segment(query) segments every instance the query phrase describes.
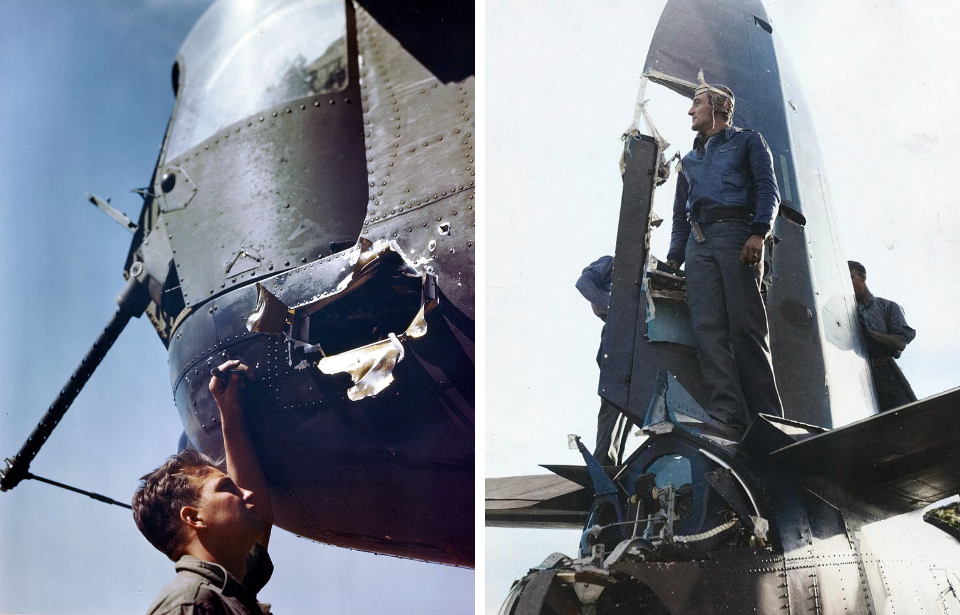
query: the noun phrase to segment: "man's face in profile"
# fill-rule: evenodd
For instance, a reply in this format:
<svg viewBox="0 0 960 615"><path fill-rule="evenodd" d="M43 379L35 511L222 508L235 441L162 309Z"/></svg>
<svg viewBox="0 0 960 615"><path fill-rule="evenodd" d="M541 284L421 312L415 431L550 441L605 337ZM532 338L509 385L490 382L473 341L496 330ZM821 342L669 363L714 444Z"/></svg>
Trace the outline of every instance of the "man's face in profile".
<svg viewBox="0 0 960 615"><path fill-rule="evenodd" d="M253 492L239 488L229 476L214 468L210 468L205 473L191 478L199 485L199 499L196 506L199 518L205 522L207 528L225 539L250 540L254 543L262 530L262 523L250 498Z"/></svg>
<svg viewBox="0 0 960 615"><path fill-rule="evenodd" d="M704 92L696 95L688 112L691 118L691 130L698 132L704 132L711 129L713 125L713 109L710 104L708 94Z"/></svg>
<svg viewBox="0 0 960 615"><path fill-rule="evenodd" d="M864 296L866 291L865 276L853 269L850 270L851 279L856 297L860 298Z"/></svg>

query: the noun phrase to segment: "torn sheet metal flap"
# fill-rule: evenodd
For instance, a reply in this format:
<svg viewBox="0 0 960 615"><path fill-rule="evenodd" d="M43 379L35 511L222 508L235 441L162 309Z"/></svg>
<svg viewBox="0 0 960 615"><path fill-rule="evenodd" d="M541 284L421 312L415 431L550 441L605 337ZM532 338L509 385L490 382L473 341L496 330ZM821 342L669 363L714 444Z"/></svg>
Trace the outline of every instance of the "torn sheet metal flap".
<svg viewBox="0 0 960 615"><path fill-rule="evenodd" d="M348 398L354 401L378 394L393 382L392 369L404 358L404 350L400 337L404 340L420 338L427 333L426 313L436 305L436 301L431 301L421 305L420 309L404 333L399 337L393 333L389 334L387 339L339 354L321 359L317 366L325 375L345 372L350 373L355 386L348 390Z"/></svg>
<svg viewBox="0 0 960 615"><path fill-rule="evenodd" d="M648 285L646 287L648 300L647 307L647 339L652 342L670 342L696 348L696 342L686 304L672 295L669 291L651 292Z"/></svg>
<svg viewBox="0 0 960 615"><path fill-rule="evenodd" d="M663 369L658 373L656 390L650 404L642 429L646 433L656 434L669 432L676 426L686 431L695 433L704 427L723 428L720 424L706 412L680 383L674 375L667 370Z"/></svg>
<svg viewBox="0 0 960 615"><path fill-rule="evenodd" d="M246 326L248 331L269 334L281 334L291 321L290 317L292 313L283 302L267 290L259 281L256 285L258 295L255 311L248 317Z"/></svg>
<svg viewBox="0 0 960 615"><path fill-rule="evenodd" d="M686 303L685 278L680 271L660 261L651 255L649 259L643 286L646 297L647 314L646 319L647 326L646 337L649 342L669 342L696 347L695 339Z"/></svg>
<svg viewBox="0 0 960 615"><path fill-rule="evenodd" d="M421 307L417 314L403 335L408 338L419 338L426 334L427 330L427 323L425 317L426 312L433 306L425 303Z"/></svg>
<svg viewBox="0 0 960 615"><path fill-rule="evenodd" d="M692 99L699 84L669 75L655 69L647 69L643 74L643 78L648 79L673 91L685 97ZM701 69L700 74L703 74Z"/></svg>
<svg viewBox="0 0 960 615"><path fill-rule="evenodd" d="M400 337L390 332L387 339L336 355L321 359L317 366L324 374L349 372L355 385L347 391L348 398L354 401L378 394L393 382L392 370L404 358L404 350ZM427 333L426 314L437 305L436 299L427 299L425 292L424 301L414 318L401 336L404 340L420 338Z"/></svg>
<svg viewBox="0 0 960 615"><path fill-rule="evenodd" d="M319 294L292 307L297 316L311 314L321 309L330 303L342 297L345 292L349 292L360 286L375 273L378 267L388 255L395 255L398 262L410 276L424 277L427 266L433 260L422 258L416 261L409 260L395 241L379 240L373 243L361 236L356 246L347 251L345 257L351 269L343 268L346 273L333 290Z"/></svg>
<svg viewBox="0 0 960 615"><path fill-rule="evenodd" d="M355 385L347 391L348 398L354 402L366 397L375 395L382 391L393 382L393 369L404 357L403 346L395 334L390 333L388 339L332 356L321 359L317 366L324 374L349 373Z"/></svg>

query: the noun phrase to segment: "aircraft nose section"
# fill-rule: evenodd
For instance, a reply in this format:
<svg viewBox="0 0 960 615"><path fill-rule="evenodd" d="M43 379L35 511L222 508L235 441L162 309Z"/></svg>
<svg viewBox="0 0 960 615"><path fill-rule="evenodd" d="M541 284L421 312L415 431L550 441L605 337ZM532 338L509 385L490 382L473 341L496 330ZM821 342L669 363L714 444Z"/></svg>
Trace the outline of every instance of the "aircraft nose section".
<svg viewBox="0 0 960 615"><path fill-rule="evenodd" d="M253 284L226 292L181 320L169 347L174 396L190 443L215 459L223 454L219 411L207 388L211 368L230 357L241 359L258 377L243 390L247 425L272 492L276 525L312 539L336 545L468 567L473 565L473 428L466 418L472 416L473 365L442 308L427 310L440 299L440 287L419 263L405 261L396 249L375 250L376 243L366 252L359 247L262 280L264 303ZM352 374L327 374L316 365L323 357L345 355L391 331L402 341L406 358L390 366L396 382L356 402L349 397ZM255 313L261 317L248 329L248 318ZM279 302L272 313L266 296Z"/></svg>

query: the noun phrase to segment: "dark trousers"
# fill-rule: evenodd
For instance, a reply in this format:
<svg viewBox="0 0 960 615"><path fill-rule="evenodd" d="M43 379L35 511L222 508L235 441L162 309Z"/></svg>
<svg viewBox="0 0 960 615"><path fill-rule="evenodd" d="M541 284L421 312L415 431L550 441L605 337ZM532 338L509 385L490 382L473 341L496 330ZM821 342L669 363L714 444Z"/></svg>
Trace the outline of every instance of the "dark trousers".
<svg viewBox="0 0 960 615"><path fill-rule="evenodd" d="M725 420L748 424L759 413L783 415L771 359L766 312L761 293L760 266L745 266L740 260L741 249L751 234L748 222L723 221L700 225L707 241L697 243L692 232L686 247L686 273L687 297L702 373L709 392L708 412Z"/></svg>
<svg viewBox="0 0 960 615"><path fill-rule="evenodd" d="M880 410L885 411L899 407L918 400L912 388L900 369L893 360L890 359L884 363L871 366L872 373Z"/></svg>

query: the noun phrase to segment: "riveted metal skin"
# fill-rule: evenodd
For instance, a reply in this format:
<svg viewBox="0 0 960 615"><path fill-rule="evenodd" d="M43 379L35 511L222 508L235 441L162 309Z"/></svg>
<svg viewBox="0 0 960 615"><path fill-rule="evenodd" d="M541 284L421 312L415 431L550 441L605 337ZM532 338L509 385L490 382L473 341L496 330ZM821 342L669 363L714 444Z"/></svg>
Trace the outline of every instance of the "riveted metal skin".
<svg viewBox="0 0 960 615"><path fill-rule="evenodd" d="M365 207L363 143L357 136L362 118L358 104L344 101L358 98L359 88L349 87L345 91L287 102L223 129L177 159L161 165L161 173L184 169L197 189L188 205L172 210L168 204L162 215L172 249L177 250L177 268L186 305L195 305L234 287L271 273L331 254L331 243L352 243L360 233ZM160 199L168 203L193 187L187 181L178 181L173 190ZM242 247L257 249L258 259L245 264L233 260Z"/></svg>
<svg viewBox="0 0 960 615"><path fill-rule="evenodd" d="M146 311L168 349L174 396L190 445L216 459L223 454L219 414L207 388L211 368L229 358L242 359L256 373L256 383L247 388L247 423L272 490L277 525L314 541L403 557L470 567L474 564L474 217L472 56L454 67L431 45L426 56L414 56L396 41L418 36L416 10L373 2L395 30L385 29L362 8L346 2L347 89L283 102L229 125L172 159L161 155L127 263L143 260L151 302ZM394 383L375 397L350 402L345 393L352 383L346 374L324 375L315 368L293 369L287 341L246 331L245 325L256 304L256 281L291 307L333 290L350 267L341 253L362 239L395 241L409 263L417 261L437 278L440 305L427 316L427 334L404 344L406 357L393 369ZM399 309L396 288L370 283L351 296L364 295L370 303L335 312L345 325ZM472 19L432 20L462 28L440 37L473 38ZM363 345L389 334L378 329ZM473 6L439 10L472 13ZM181 73L189 79L189 57ZM175 109L168 137L178 121Z"/></svg>
<svg viewBox="0 0 960 615"><path fill-rule="evenodd" d="M254 369L258 380L247 393L252 408L246 416L274 497L277 524L297 534L334 545L471 567L473 559L473 524L463 522L473 512L473 358L465 354L454 325L439 315L428 320L428 335L405 345L408 356L395 368L396 383L374 399L352 402L344 396L349 380L342 375L325 376L312 366L300 371L289 368L287 344L277 337L247 332L244 319L255 310L257 291L251 284L224 294L191 315L177 328L169 347L172 388L190 444L216 458L223 454L218 409L206 390L211 369L227 358L240 358ZM336 280L346 261L336 255L263 280L264 287L290 306L329 290L324 280ZM197 348L196 340L208 340L209 346Z"/></svg>
<svg viewBox="0 0 960 615"><path fill-rule="evenodd" d="M166 213L186 208L199 190L185 169L171 165L166 171L155 186L155 193L160 195L161 212Z"/></svg>
<svg viewBox="0 0 960 615"><path fill-rule="evenodd" d="M474 77L445 83L431 73L403 48L396 38L384 34L377 22L361 7L357 13L358 40L363 60L363 107L368 166L368 202L363 235L369 239L396 239L409 256L433 256L440 289L455 307L473 319L475 218Z"/></svg>

